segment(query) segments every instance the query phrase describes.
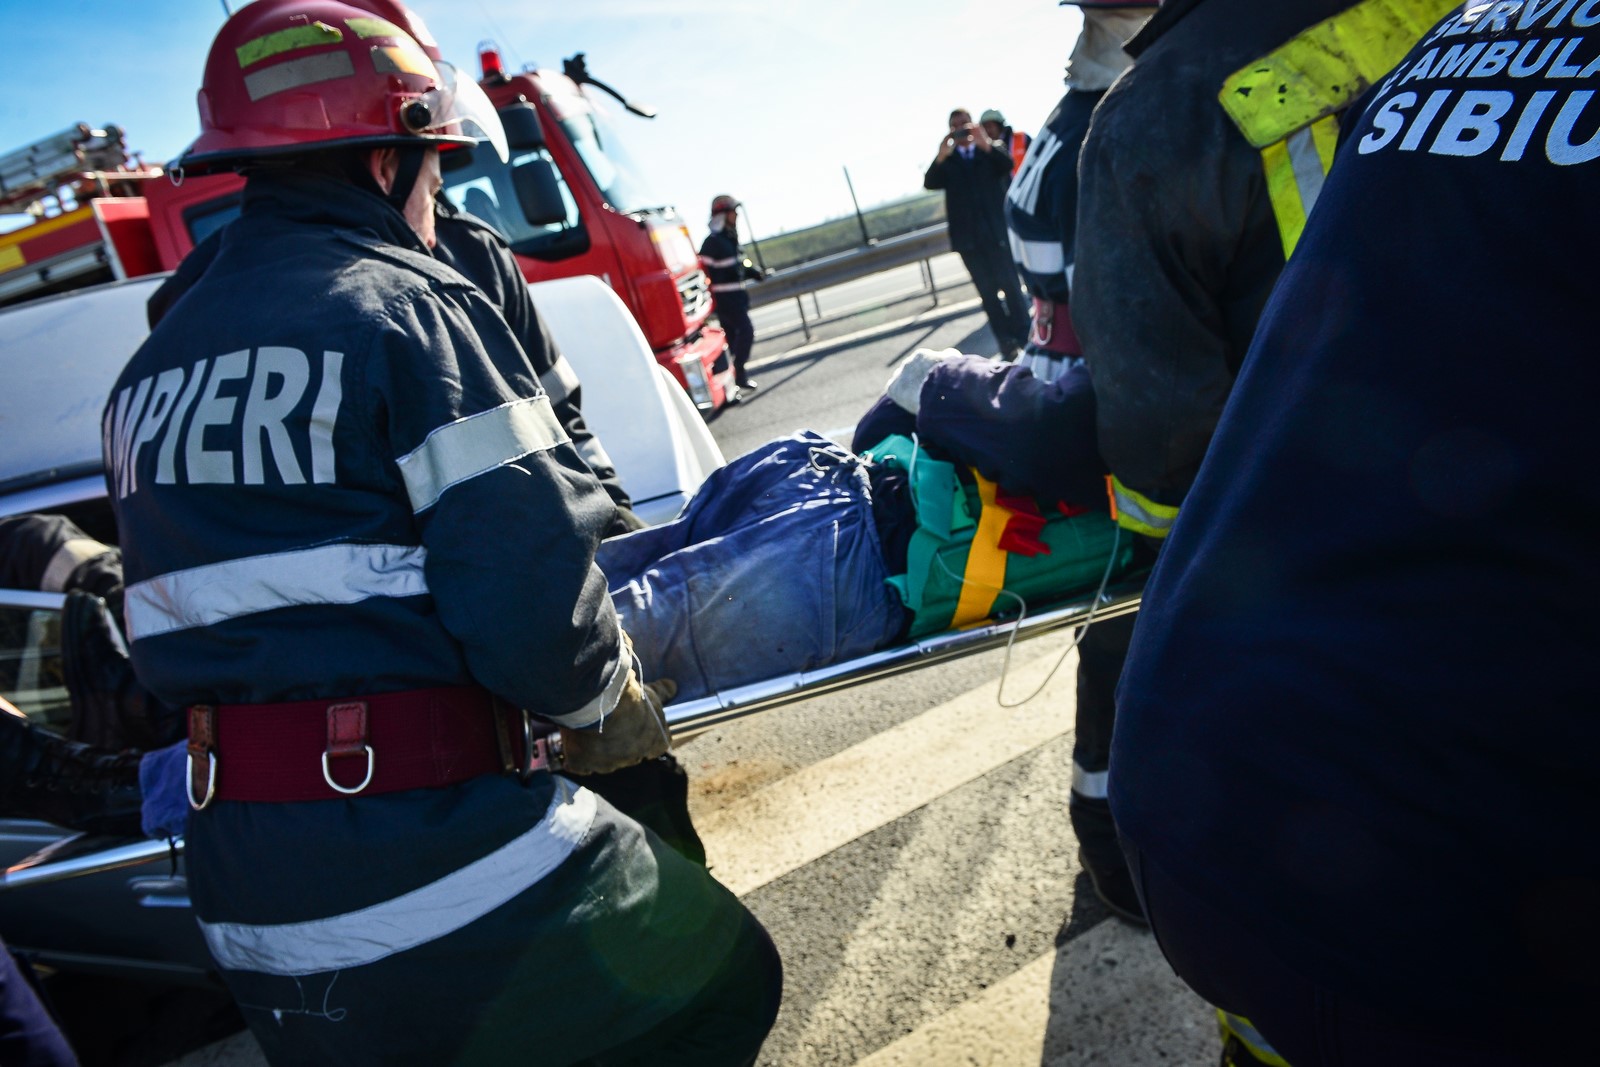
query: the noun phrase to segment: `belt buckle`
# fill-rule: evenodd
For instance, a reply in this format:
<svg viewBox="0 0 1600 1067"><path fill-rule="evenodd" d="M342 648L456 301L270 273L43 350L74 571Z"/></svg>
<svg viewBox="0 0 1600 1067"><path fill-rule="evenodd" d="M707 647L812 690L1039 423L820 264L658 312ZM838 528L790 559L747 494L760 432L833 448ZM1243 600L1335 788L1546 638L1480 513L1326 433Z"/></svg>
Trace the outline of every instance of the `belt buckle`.
<svg viewBox="0 0 1600 1067"><path fill-rule="evenodd" d="M207 807L215 795L216 774L218 761L214 752L202 752L207 762L207 783L204 797L197 801L194 794L195 774L195 753L191 750L186 757L186 767L185 790L188 802L193 810L200 811Z"/></svg>
<svg viewBox="0 0 1600 1067"><path fill-rule="evenodd" d="M559 771L562 765L562 753L556 734L547 734L534 737L531 713L522 708L523 748L523 765L518 771L520 779L525 782L538 770Z"/></svg>
<svg viewBox="0 0 1600 1067"><path fill-rule="evenodd" d="M186 760L185 788L186 798L192 809L198 811L205 809L215 796L216 779L219 760L215 749L216 737L215 707L208 705L194 705L187 708L188 728L188 740ZM197 780L196 756L204 759L206 763L206 783L204 796L196 801L195 790Z"/></svg>
<svg viewBox="0 0 1600 1067"><path fill-rule="evenodd" d="M364 791L372 781L375 763L373 750L368 742L368 709L365 701L330 705L327 709L328 744L321 758L322 774L327 785L342 795L355 795ZM334 781L330 771L330 757L364 755L366 760L366 770L362 781L354 787L345 787Z"/></svg>

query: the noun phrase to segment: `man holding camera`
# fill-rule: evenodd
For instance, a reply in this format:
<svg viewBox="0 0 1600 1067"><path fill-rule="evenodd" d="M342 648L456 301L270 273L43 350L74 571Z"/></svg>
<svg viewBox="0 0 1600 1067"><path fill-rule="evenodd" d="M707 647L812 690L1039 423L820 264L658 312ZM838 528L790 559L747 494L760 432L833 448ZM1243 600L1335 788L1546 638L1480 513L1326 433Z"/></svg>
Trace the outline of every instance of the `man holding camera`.
<svg viewBox="0 0 1600 1067"><path fill-rule="evenodd" d="M924 185L929 190L944 190L951 248L960 254L978 292L1002 355L1009 359L1018 355L1028 335L1029 321L1024 305L1021 284L1009 251L1003 206L1011 174L1011 158L1003 148L998 148L964 108L950 112L948 133L942 138L936 158L926 172Z"/></svg>

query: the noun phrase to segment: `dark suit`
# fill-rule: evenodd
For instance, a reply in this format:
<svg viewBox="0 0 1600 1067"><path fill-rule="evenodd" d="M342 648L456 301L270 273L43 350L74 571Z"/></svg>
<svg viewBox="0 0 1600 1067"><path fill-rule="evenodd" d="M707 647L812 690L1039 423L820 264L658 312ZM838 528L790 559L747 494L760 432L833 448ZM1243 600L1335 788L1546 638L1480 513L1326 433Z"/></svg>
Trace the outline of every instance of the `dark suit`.
<svg viewBox="0 0 1600 1067"><path fill-rule="evenodd" d="M1029 325L1021 284L1009 251L1003 206L1010 180L1011 158L1005 149L997 144L988 151L973 148L971 160L963 157L960 148L930 166L925 176L926 189L944 189L951 247L960 254L981 298L990 326L1003 352L1019 348L1025 343Z"/></svg>

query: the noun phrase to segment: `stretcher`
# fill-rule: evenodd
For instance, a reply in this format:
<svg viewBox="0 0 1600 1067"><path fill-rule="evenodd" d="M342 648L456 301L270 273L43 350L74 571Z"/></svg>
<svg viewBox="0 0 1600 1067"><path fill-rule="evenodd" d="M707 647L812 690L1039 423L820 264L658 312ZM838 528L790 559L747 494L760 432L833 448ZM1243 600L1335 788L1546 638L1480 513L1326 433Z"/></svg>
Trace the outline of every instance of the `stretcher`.
<svg viewBox="0 0 1600 1067"><path fill-rule="evenodd" d="M798 671L667 706L665 713L673 737L677 742L738 718L955 659L1004 647L1009 643L1136 612L1140 605L1144 581L1142 573L1108 585L1103 589L1026 612L1020 619L990 622L912 640L845 661L810 670ZM0 872L0 890L26 887L110 871L168 858L175 864L183 849L183 839L127 841L79 834L57 841Z"/></svg>

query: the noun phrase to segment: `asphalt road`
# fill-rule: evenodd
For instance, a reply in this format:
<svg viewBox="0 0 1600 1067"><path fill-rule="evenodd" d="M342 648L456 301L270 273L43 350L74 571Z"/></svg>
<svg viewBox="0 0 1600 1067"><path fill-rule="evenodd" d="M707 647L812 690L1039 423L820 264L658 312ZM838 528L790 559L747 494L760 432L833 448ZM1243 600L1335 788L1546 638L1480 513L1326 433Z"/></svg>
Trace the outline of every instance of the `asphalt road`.
<svg viewBox="0 0 1600 1067"><path fill-rule="evenodd" d="M692 777L692 804L715 871L768 926L786 962L785 1002L759 1062L788 1067L956 1067L960 1065L1101 1065L1105 1067L1201 1067L1218 1061L1212 1014L1167 970L1150 936L1108 916L1081 871L1066 811L1072 737L1074 661L1065 636L1055 635L1021 645L1004 689L1015 700L1060 666L1037 699L1011 711L996 705L1001 654L976 656L746 718L693 738L678 749ZM777 326L758 342L753 374L762 386L754 398L715 417L712 431L729 458L775 435L806 426L844 441L901 356L920 346L992 353L994 344L968 290L943 293L939 310L925 300L901 302L899 324L879 313L860 336L861 317L831 323L832 340L797 350ZM176 1061L185 1067L258 1065L263 1061L247 1034L240 1034Z"/></svg>

